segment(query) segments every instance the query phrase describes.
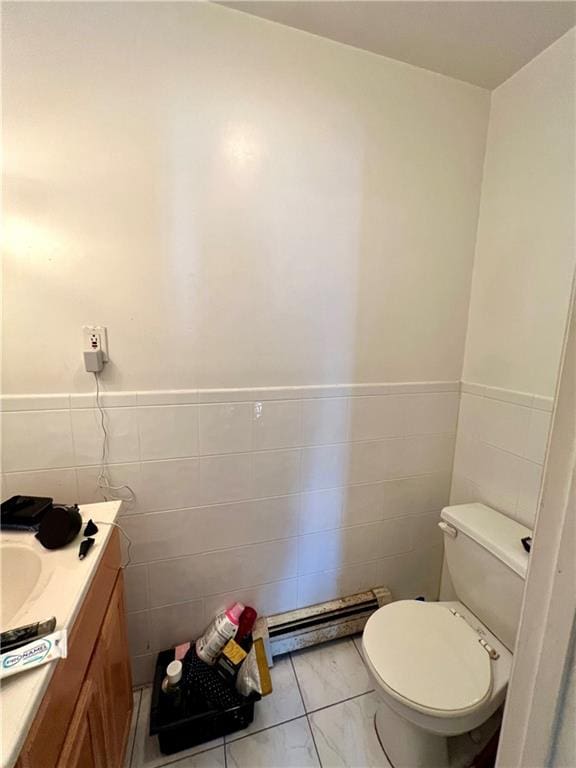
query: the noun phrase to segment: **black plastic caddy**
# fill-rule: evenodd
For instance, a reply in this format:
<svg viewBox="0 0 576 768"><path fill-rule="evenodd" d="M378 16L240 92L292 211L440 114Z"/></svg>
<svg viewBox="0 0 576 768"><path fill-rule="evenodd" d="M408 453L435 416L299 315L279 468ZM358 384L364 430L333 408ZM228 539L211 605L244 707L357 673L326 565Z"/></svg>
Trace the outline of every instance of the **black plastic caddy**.
<svg viewBox="0 0 576 768"><path fill-rule="evenodd" d="M240 695L223 680L214 668L197 659L193 644L183 660L183 674L180 696L173 697L162 692L161 686L169 663L174 660L174 649L161 652L157 658L152 696L150 718L150 735L158 735L160 750L164 754L172 754L245 728L253 721L255 702L261 698L258 694L247 698Z"/></svg>

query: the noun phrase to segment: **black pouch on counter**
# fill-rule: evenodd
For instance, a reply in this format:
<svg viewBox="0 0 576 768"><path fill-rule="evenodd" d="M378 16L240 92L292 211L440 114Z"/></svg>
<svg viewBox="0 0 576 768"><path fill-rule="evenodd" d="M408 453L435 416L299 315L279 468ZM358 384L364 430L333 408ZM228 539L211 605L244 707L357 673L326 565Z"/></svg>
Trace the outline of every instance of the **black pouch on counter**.
<svg viewBox="0 0 576 768"><path fill-rule="evenodd" d="M1 503L0 514L0 530L6 530L37 531L44 516L47 511L52 508L53 498L16 495Z"/></svg>

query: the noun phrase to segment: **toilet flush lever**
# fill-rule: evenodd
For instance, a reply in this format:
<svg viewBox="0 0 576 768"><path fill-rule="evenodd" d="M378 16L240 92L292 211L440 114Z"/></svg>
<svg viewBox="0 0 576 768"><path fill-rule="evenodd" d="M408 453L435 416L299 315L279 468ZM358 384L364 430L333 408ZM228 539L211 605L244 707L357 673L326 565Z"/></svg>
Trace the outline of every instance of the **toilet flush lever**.
<svg viewBox="0 0 576 768"><path fill-rule="evenodd" d="M441 520L438 524L439 528L446 534L452 538L456 538L458 533L456 528Z"/></svg>

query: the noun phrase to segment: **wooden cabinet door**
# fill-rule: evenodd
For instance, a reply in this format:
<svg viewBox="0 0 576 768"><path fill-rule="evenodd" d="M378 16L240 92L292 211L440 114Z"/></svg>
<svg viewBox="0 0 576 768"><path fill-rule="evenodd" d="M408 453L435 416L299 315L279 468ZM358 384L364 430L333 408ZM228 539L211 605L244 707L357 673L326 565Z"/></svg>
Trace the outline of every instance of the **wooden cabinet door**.
<svg viewBox="0 0 576 768"><path fill-rule="evenodd" d="M81 609L69 635L67 658L52 662L55 666L52 678L20 754L18 768L56 768L73 719L82 688L93 662L93 657L100 631L118 584L120 564L120 548L118 531L114 530L108 543Z"/></svg>
<svg viewBox="0 0 576 768"><path fill-rule="evenodd" d="M130 725L133 702L130 662L124 608L122 572L120 573L113 592L101 630L98 646L99 679L102 692L103 710L107 757L107 768L122 768Z"/></svg>
<svg viewBox="0 0 576 768"><path fill-rule="evenodd" d="M70 723L61 753L56 768L107 768L106 749L104 735L101 698L97 680L89 674L82 687L73 718Z"/></svg>

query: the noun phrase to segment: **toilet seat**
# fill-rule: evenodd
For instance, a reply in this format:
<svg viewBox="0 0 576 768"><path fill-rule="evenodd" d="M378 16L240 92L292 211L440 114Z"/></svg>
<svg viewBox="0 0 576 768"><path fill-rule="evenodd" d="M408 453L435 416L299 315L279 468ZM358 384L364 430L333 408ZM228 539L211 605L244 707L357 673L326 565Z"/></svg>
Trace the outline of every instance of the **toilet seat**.
<svg viewBox="0 0 576 768"><path fill-rule="evenodd" d="M461 616L442 604L406 600L392 603L377 610L369 619L364 629L363 646L366 658L376 678L388 694L405 705L420 712L438 717L459 717L473 711L489 698L492 690L492 668L489 653L480 643L480 636Z"/></svg>

